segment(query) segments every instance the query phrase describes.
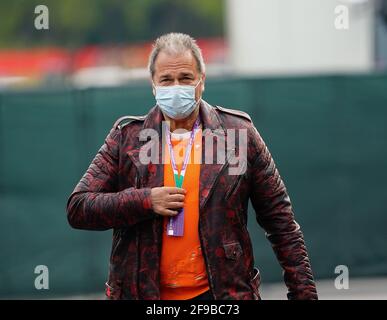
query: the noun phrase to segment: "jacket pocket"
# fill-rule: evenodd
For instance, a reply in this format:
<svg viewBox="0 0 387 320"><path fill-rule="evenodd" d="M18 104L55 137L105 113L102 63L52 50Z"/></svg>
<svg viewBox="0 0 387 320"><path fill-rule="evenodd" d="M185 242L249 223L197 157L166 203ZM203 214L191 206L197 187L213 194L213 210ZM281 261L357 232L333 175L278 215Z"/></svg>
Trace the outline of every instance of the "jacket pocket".
<svg viewBox="0 0 387 320"><path fill-rule="evenodd" d="M259 288L261 283L261 278L259 269L255 268L254 267L252 277L250 281L250 284L253 290L253 294L254 300L261 300L261 297L259 292Z"/></svg>
<svg viewBox="0 0 387 320"><path fill-rule="evenodd" d="M111 300L120 300L121 298L121 287L120 283L111 283L110 285L107 281L105 284L105 291L106 299Z"/></svg>
<svg viewBox="0 0 387 320"><path fill-rule="evenodd" d="M234 242L230 243L227 243L223 244L223 246L225 253L225 257L232 260L236 260L242 255L243 251L241 246L239 242Z"/></svg>

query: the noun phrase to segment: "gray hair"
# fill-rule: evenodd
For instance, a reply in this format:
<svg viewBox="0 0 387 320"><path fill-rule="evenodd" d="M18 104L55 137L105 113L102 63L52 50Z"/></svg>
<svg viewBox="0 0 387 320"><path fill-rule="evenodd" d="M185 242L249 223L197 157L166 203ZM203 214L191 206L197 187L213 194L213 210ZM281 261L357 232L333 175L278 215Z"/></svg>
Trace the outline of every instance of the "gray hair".
<svg viewBox="0 0 387 320"><path fill-rule="evenodd" d="M205 73L205 64L203 59L201 50L194 39L190 36L186 34L180 33L168 33L157 38L154 44L151 52L149 58L148 68L153 78L155 71L155 62L158 55L161 51L163 51L169 54L181 54L189 50L191 51L193 56L196 60L199 73Z"/></svg>

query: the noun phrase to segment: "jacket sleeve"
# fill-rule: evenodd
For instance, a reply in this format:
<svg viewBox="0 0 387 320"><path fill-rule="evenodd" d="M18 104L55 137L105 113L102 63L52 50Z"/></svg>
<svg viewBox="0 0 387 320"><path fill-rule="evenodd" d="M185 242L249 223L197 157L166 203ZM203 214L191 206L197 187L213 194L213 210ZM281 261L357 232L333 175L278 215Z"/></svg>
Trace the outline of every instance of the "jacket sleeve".
<svg viewBox="0 0 387 320"><path fill-rule="evenodd" d="M150 198L151 188L146 188L140 189L130 188L119 191L117 190L118 170L118 163L120 139L120 129L114 126L84 175L76 186L69 198L67 204L67 217L70 225L75 228L79 229L98 230L104 230L134 225L142 221L155 217L152 207Z"/></svg>
<svg viewBox="0 0 387 320"><path fill-rule="evenodd" d="M280 264L284 272L284 280L288 289L288 299L317 299L317 293L303 235L297 222L295 221L290 200L283 182L275 165L271 155L257 130L254 126L250 136L251 138L250 151L257 155L252 162L250 181L251 185L251 191L250 198L256 213L257 222L266 231L266 236L270 242Z"/></svg>

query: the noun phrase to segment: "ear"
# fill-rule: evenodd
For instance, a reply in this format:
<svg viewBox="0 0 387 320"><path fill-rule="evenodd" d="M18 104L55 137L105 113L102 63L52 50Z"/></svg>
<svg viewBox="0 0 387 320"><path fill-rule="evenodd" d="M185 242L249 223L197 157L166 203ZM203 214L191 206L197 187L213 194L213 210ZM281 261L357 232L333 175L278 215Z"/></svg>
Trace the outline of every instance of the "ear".
<svg viewBox="0 0 387 320"><path fill-rule="evenodd" d="M206 91L205 90L205 82L206 76L204 72L202 75L202 92Z"/></svg>
<svg viewBox="0 0 387 320"><path fill-rule="evenodd" d="M153 78L151 78L150 81L150 83L152 87L152 92L154 96L156 95L155 86L153 80Z"/></svg>

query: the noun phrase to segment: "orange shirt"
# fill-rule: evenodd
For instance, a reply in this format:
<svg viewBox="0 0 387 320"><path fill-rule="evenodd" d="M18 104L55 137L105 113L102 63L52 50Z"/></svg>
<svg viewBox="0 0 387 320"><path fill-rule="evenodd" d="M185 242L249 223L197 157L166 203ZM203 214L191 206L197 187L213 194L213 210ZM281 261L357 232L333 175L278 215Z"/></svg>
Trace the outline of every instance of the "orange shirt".
<svg viewBox="0 0 387 320"><path fill-rule="evenodd" d="M198 228L199 216L199 188L201 149L201 129L196 134L194 143L191 150L190 160L187 167L182 187L187 191L184 203L184 235L181 237L167 236L166 230L169 217L164 217L164 224L161 261L160 269L161 279L160 288L162 300L183 300L192 298L203 293L209 289L208 281L204 259L202 254ZM187 132L182 141L174 140L174 134L172 137L172 143L174 151L175 159L179 172L180 172L189 140L189 136ZM172 167L170 161L168 146L166 145L165 149L164 180L164 186L175 186Z"/></svg>

